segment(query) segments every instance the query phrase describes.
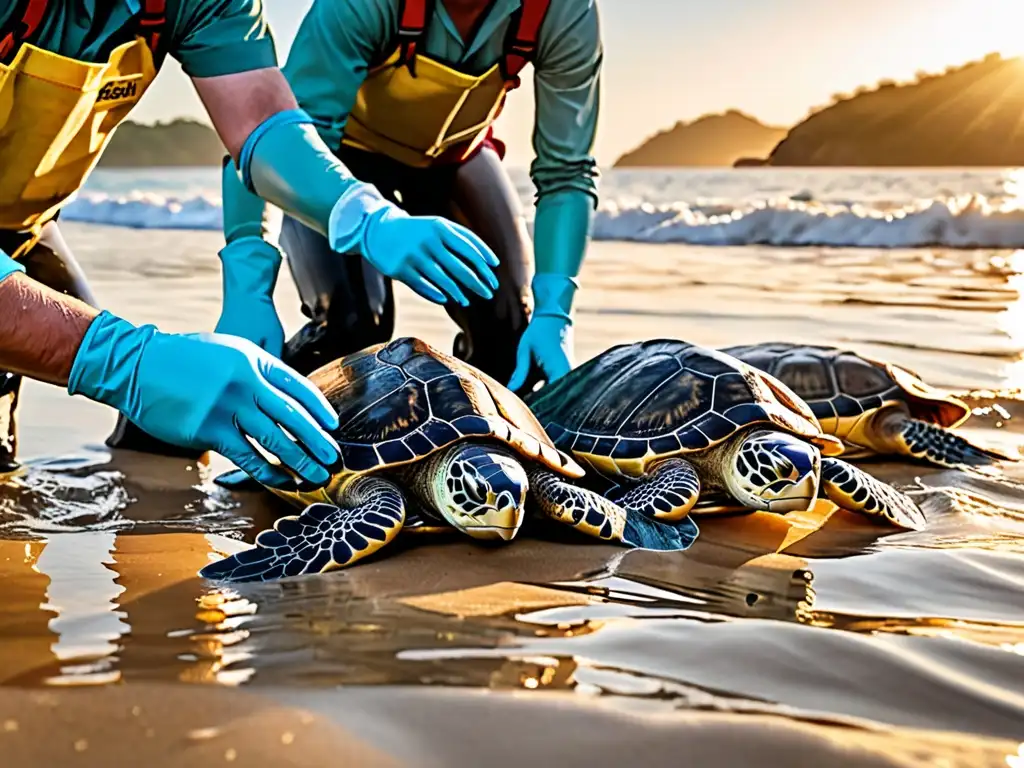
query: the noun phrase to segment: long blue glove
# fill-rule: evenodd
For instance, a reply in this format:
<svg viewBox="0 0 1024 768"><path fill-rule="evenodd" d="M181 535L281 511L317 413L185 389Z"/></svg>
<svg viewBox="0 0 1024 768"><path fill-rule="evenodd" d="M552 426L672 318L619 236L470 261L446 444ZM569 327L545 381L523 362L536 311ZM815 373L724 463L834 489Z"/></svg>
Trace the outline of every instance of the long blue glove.
<svg viewBox="0 0 1024 768"><path fill-rule="evenodd" d="M315 386L250 342L230 336L214 334L178 335L161 333L153 326L136 327L104 311L91 323L74 360L68 385L68 393L81 395L116 408L147 433L166 442L198 450L216 450L264 484L280 488L294 488L297 482L282 468L269 463L246 439L251 439L310 484L320 487L330 479L327 467L339 461L339 446L324 430L337 429L338 416Z"/></svg>
<svg viewBox="0 0 1024 768"><path fill-rule="evenodd" d="M380 272L402 282L431 302L444 303L450 299L467 306L466 290L490 300L499 283L493 272L499 260L481 239L467 229L440 217L412 217L383 198L373 186L357 181L322 142L308 116L299 109L274 115L257 128L246 142L239 163L245 187L329 238L332 248L342 254L360 254Z"/></svg>
<svg viewBox="0 0 1024 768"><path fill-rule="evenodd" d="M509 382L509 388L516 392L524 385L534 365L539 369L545 382L552 383L573 368L572 305L578 285L575 279L584 257L594 202L589 194L575 190L566 190L542 198L538 203L534 229L535 253L537 272L532 282L534 301L534 313L518 344L516 368Z"/></svg>
<svg viewBox="0 0 1024 768"><path fill-rule="evenodd" d="M223 229L227 246L219 252L222 263L223 287L222 311L214 332L233 335L248 339L276 357L280 357L283 350L284 330L273 302L273 295L282 259L278 249L263 239L265 202L245 189L230 158L225 157L222 168Z"/></svg>
<svg viewBox="0 0 1024 768"><path fill-rule="evenodd" d="M251 341L275 357L281 357L284 341L284 331L273 301L273 292L282 259L280 252L275 247L258 237L248 237L228 244L219 254L222 262L223 284L222 312L215 328L215 333L232 335Z"/></svg>
<svg viewBox="0 0 1024 768"><path fill-rule="evenodd" d="M14 272L24 272L24 266L8 256L3 250L0 250L0 283Z"/></svg>
<svg viewBox="0 0 1024 768"><path fill-rule="evenodd" d="M543 380L550 383L567 374L573 367L573 341L571 307L577 284L576 280L566 276L547 273L534 275L532 286L535 302L534 312L518 346L516 367L508 386L513 391L519 390L525 383L533 364L537 365L543 375Z"/></svg>

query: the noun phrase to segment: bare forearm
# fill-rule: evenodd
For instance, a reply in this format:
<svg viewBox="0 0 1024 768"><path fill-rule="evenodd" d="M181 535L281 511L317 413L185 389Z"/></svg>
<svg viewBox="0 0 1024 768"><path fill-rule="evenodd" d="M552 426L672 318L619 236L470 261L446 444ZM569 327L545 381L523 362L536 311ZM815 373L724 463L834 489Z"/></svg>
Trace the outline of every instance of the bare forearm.
<svg viewBox="0 0 1024 768"><path fill-rule="evenodd" d="M0 368L19 373L32 378L59 385L66 385L77 351L89 326L98 314L97 310L82 302L54 291L20 273L15 273L0 282Z"/></svg>
<svg viewBox="0 0 1024 768"><path fill-rule="evenodd" d="M237 74L207 78L193 78L193 84L228 152L237 163L243 146L250 135L258 126L274 114L298 108L297 102L283 74L275 67Z"/></svg>

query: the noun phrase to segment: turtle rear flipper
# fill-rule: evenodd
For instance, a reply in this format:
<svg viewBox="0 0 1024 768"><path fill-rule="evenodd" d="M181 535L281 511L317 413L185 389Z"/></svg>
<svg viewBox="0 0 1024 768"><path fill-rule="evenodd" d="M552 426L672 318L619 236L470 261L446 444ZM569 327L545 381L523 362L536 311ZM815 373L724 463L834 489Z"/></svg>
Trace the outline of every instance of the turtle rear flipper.
<svg viewBox="0 0 1024 768"><path fill-rule="evenodd" d="M927 522L924 514L910 498L857 467L833 458L822 458L819 496L827 499L843 509L874 518L881 518L898 527L914 530L921 530Z"/></svg>
<svg viewBox="0 0 1024 768"><path fill-rule="evenodd" d="M266 581L288 576L331 571L351 565L381 549L393 540L403 526L405 517L405 501L399 489L389 482L375 478L362 478L355 481L345 493L345 508L319 502L308 506L300 515L280 518L273 528L263 531L257 536L255 548L241 552L207 566L200 571L201 577L232 581Z"/></svg>
<svg viewBox="0 0 1024 768"><path fill-rule="evenodd" d="M608 541L615 541L630 547L666 551L686 550L698 536L697 525L688 516L672 525L650 519L637 512L630 512L619 505L588 489L577 487L552 472L535 467L528 472L533 499L541 511L548 517L590 536Z"/></svg>
<svg viewBox="0 0 1024 768"><path fill-rule="evenodd" d="M631 512L638 512L648 517L668 522L684 519L697 501L700 493L700 482L696 469L688 462L682 459L668 459L657 464L639 484L631 487L620 495L612 498L621 506Z"/></svg>
<svg viewBox="0 0 1024 768"><path fill-rule="evenodd" d="M967 440L946 428L921 420L908 418L902 424L896 436L897 443L906 455L944 467L955 468L966 466L982 466L1013 459L994 451L975 446Z"/></svg>

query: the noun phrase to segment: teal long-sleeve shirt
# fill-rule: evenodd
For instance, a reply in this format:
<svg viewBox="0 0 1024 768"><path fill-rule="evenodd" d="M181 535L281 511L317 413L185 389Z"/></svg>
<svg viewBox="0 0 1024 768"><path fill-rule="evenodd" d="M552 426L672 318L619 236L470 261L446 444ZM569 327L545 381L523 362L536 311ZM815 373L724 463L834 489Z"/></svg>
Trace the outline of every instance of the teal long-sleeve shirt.
<svg viewBox="0 0 1024 768"><path fill-rule="evenodd" d="M277 65L274 42L264 19L260 0L168 0L166 8L167 26L165 33L168 54L179 61L190 77L212 77L233 74ZM49 2L46 14L33 42L37 47L80 61L97 62L106 61L113 49L132 39L136 32L134 18L140 12L141 0L75 0L75 2ZM0 25L6 24L18 9L18 3L0 3Z"/></svg>
<svg viewBox="0 0 1024 768"><path fill-rule="evenodd" d="M596 201L597 167L592 152L599 109L599 92L603 53L596 0L554 0L539 32L534 68L536 116L533 143L536 157L530 168L539 201L551 194L572 190L584 192ZM398 27L399 0L316 0L299 28L284 71L302 108L312 116L323 139L331 147L339 147L345 123L369 68L393 54ZM442 2L435 3L420 52L468 74L482 75L503 58L505 36L512 16L521 5L520 0L495 0L483 19L473 40L464 43ZM513 91L508 98L520 95Z"/></svg>

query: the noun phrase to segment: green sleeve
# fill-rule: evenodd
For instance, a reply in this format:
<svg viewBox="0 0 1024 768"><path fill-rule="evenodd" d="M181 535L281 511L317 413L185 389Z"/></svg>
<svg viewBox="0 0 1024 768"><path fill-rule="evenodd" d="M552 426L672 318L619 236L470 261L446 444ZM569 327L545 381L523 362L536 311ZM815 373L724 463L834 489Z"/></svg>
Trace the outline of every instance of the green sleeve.
<svg viewBox="0 0 1024 768"><path fill-rule="evenodd" d="M538 201L555 193L576 190L592 197L595 204L597 199L596 179L599 171L592 153L599 110L599 92L603 53L596 0L552 4L542 29L535 66L536 120L533 141L536 157L530 172L537 190Z"/></svg>
<svg viewBox="0 0 1024 768"><path fill-rule="evenodd" d="M302 22L283 70L301 107L314 119L319 133L329 147L336 148L340 145L345 123L376 52L384 48L391 28L396 28L394 3L387 0L315 0L313 6Z"/></svg>
<svg viewBox="0 0 1024 768"><path fill-rule="evenodd" d="M213 77L278 66L274 40L262 10L263 0L178 0L178 12L172 33L171 55L180 62L185 73L191 77Z"/></svg>

